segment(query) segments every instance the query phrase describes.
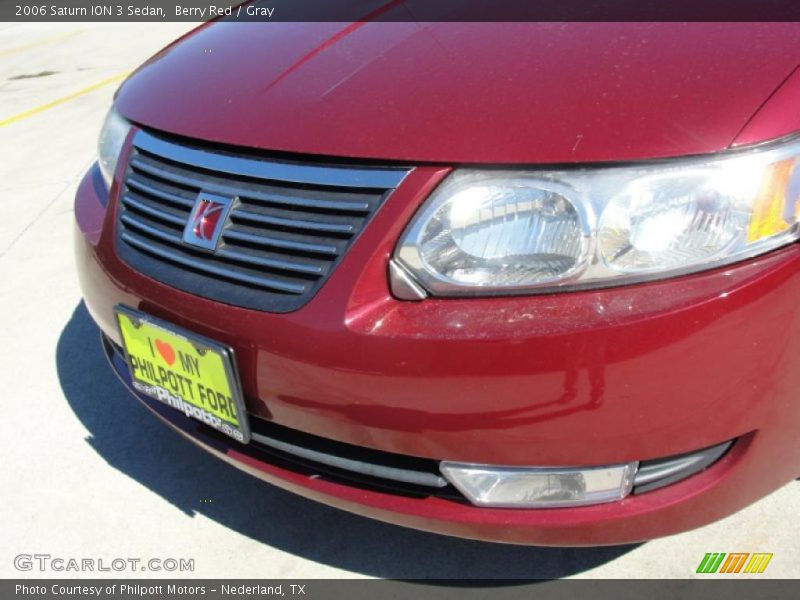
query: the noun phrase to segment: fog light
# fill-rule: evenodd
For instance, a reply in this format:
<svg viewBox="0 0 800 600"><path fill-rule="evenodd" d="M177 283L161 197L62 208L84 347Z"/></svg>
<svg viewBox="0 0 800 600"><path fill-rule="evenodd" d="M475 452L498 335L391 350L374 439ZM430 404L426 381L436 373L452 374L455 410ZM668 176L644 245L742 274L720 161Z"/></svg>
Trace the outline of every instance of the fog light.
<svg viewBox="0 0 800 600"><path fill-rule="evenodd" d="M634 462L618 465L580 468L502 467L449 462L440 463L441 473L475 505L512 508L547 508L581 506L611 502L622 499L630 493L634 476L638 463Z"/></svg>

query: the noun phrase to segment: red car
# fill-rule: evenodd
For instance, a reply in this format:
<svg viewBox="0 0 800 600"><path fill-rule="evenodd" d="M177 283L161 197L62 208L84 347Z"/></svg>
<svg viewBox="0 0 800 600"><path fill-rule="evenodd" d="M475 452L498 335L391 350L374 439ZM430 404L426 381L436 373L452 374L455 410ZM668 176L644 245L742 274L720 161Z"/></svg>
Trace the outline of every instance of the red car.
<svg viewBox="0 0 800 600"><path fill-rule="evenodd" d="M540 545L618 544L663 536L709 523L764 497L800 474L800 203L800 29L796 24L418 23L216 24L201 27L153 57L122 84L101 135L98 163L88 171L76 195L76 257L87 308L99 326L111 367L157 416L213 454L283 489L369 517L453 536Z"/></svg>

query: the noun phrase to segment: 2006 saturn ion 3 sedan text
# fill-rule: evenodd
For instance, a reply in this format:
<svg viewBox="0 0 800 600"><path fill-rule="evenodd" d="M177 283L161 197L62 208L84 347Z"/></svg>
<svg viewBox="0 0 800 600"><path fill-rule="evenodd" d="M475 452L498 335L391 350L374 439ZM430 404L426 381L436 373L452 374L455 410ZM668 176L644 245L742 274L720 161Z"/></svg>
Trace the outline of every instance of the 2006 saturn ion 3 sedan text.
<svg viewBox="0 0 800 600"><path fill-rule="evenodd" d="M99 326L110 364L139 400L166 422L213 454L281 488L355 513L419 529L478 539L545 545L616 544L652 538L707 524L755 501L800 475L800 202L800 28L793 24L592 24L382 23L254 24L219 22L203 26L151 58L120 87L101 134L98 159L76 192L77 263L87 308Z"/></svg>

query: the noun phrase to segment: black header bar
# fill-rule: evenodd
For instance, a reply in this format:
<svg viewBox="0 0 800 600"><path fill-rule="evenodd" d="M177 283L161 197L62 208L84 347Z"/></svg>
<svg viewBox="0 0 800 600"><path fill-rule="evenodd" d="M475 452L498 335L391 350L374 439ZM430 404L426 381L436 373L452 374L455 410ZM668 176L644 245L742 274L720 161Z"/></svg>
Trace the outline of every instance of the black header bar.
<svg viewBox="0 0 800 600"><path fill-rule="evenodd" d="M793 0L638 0L252 0L248 2L225 0L0 0L0 22L157 22L176 21L201 22L219 18L244 22L336 22L371 21L394 22L557 22L566 21L691 22L800 21L800 3Z"/></svg>

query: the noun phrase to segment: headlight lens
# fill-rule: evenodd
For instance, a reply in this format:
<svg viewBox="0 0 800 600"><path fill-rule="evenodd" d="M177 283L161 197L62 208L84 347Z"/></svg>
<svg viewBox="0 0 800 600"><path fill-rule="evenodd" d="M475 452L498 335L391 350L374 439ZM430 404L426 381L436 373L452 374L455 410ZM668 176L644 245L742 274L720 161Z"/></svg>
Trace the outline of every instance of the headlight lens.
<svg viewBox="0 0 800 600"><path fill-rule="evenodd" d="M120 115L112 108L107 115L100 133L98 144L98 160L100 168L107 185L110 187L116 167L122 148L131 126L129 122Z"/></svg>
<svg viewBox="0 0 800 600"><path fill-rule="evenodd" d="M411 222L396 249L395 260L433 295L505 294L605 286L675 275L711 268L770 250L798 239L798 200L800 196L800 144L796 141L759 149L706 158L667 160L647 165L553 171L503 171L457 170L440 185Z"/></svg>
<svg viewBox="0 0 800 600"><path fill-rule="evenodd" d="M632 273L677 268L711 259L733 245L745 229L750 216L746 206L736 201L735 190L725 190L725 181L714 171L687 174L676 177L671 175L653 177L635 181L623 192L611 199L603 212L598 229L599 253L607 265L621 272Z"/></svg>
<svg viewBox="0 0 800 600"><path fill-rule="evenodd" d="M487 285L522 286L557 280L579 270L587 258L589 232L582 229L586 220L581 218L578 207L569 199L569 193L544 181L522 176L504 179L476 174L459 174L448 181L439 193L443 200L433 207L416 236L416 257L423 268L454 285L483 286Z"/></svg>

